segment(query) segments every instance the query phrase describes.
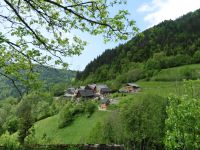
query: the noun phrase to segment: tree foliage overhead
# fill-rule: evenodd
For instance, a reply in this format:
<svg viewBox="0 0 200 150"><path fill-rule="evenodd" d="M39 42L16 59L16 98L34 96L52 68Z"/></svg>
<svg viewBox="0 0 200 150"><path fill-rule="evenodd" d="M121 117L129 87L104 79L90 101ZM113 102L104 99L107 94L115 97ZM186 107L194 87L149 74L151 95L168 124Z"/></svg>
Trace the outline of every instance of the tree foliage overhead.
<svg viewBox="0 0 200 150"><path fill-rule="evenodd" d="M26 80L30 81L33 77L31 73L33 72L33 63L49 65L51 64L67 66L67 62L63 62L63 58L67 56L79 55L84 48L86 42L76 35L73 35L74 31L85 32L94 35L103 35L105 42L112 40L125 40L130 36L132 36L137 29L134 21L127 18L129 14L127 10L120 10L114 14L110 8L126 4L126 0L87 0L89 1L81 0L8 0L0 0L0 58L0 75L1 75L13 81L13 85L16 80L24 80L23 76L27 76ZM21 70L29 70L26 75L21 73ZM26 84L30 84L27 81Z"/></svg>

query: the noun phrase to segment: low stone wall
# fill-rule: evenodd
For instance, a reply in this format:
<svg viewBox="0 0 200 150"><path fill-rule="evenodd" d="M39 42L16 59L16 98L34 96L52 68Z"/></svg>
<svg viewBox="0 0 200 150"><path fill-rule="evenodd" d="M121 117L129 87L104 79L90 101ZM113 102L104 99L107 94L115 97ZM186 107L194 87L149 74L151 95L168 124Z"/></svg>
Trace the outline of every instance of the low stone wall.
<svg viewBox="0 0 200 150"><path fill-rule="evenodd" d="M123 150L125 149L123 145L117 145L113 144L115 145L98 144L59 144L55 145L26 145L22 148L19 149L26 150ZM0 150L10 150L10 148L7 148L2 146L1 145Z"/></svg>
<svg viewBox="0 0 200 150"><path fill-rule="evenodd" d="M74 145L70 145L72 144L67 145L63 144L64 145L32 145L26 146L26 149L35 149L40 150L44 149L51 150L63 150L67 149L78 150L111 150L109 149L118 150L124 150L124 146L120 145L114 145L98 144L90 144L78 145L80 144Z"/></svg>

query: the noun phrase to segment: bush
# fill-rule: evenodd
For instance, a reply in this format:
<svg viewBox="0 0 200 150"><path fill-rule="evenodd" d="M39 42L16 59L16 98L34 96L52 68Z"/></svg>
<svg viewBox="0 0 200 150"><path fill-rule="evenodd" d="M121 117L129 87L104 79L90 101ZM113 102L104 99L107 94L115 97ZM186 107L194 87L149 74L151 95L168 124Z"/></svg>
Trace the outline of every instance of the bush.
<svg viewBox="0 0 200 150"><path fill-rule="evenodd" d="M199 120L200 112L200 99L197 99L186 96L176 97L178 96L171 96L169 99L169 105L167 108L167 115L168 117L165 122L166 124L166 128L165 145L167 149L172 149L170 150L177 149L184 149L191 150L200 149L200 139L199 135L200 131L200 118Z"/></svg>
<svg viewBox="0 0 200 150"><path fill-rule="evenodd" d="M9 132L5 132L4 134L0 136L0 146L3 146L5 150L20 150L20 146L19 142L18 142L16 137L14 135L10 135Z"/></svg>
<svg viewBox="0 0 200 150"><path fill-rule="evenodd" d="M195 52L193 56L194 62L195 63L200 63L200 50L199 50Z"/></svg>
<svg viewBox="0 0 200 150"><path fill-rule="evenodd" d="M69 125L73 120L73 110L74 112L73 108L70 108L70 106L67 106L63 107L64 108L60 111L59 116L59 126L57 127L62 128L63 128Z"/></svg>
<svg viewBox="0 0 200 150"><path fill-rule="evenodd" d="M161 69L160 62L156 60L152 59L149 59L145 64L145 69L150 70L158 69L159 71Z"/></svg>
<svg viewBox="0 0 200 150"><path fill-rule="evenodd" d="M95 126L87 139L89 143L98 143L111 144L115 143L116 144L125 144L126 142L125 134L123 124L120 119L119 113L115 111L111 112L102 122L98 122Z"/></svg>
<svg viewBox="0 0 200 150"><path fill-rule="evenodd" d="M96 106L93 102L89 101L90 102L87 102L85 106L85 110L87 117L89 117L95 112Z"/></svg>
<svg viewBox="0 0 200 150"><path fill-rule="evenodd" d="M16 116L9 116L6 120L6 121L3 125L3 129L8 131L10 134L15 133L18 129L19 120L18 119Z"/></svg>
<svg viewBox="0 0 200 150"><path fill-rule="evenodd" d="M96 108L96 106L93 102L89 101L87 102L82 102L81 104L77 104L69 102L62 108L59 114L59 126L57 127L62 128L63 128L69 125L70 125L77 115L78 115L85 112L89 118L92 114L93 114Z"/></svg>
<svg viewBox="0 0 200 150"><path fill-rule="evenodd" d="M64 90L66 89L66 85L63 83L57 83L59 84L55 84L52 89L52 92L54 96L60 96L64 95Z"/></svg>
<svg viewBox="0 0 200 150"><path fill-rule="evenodd" d="M141 69L137 68L139 69L135 69L128 71L130 72L124 73L123 74L118 76L117 78L117 82L120 83L134 82L140 79L143 79L144 78L144 74L143 76L144 72L143 69Z"/></svg>
<svg viewBox="0 0 200 150"><path fill-rule="evenodd" d="M163 141L164 137L164 121L166 117L165 109L166 107L167 101L163 98L159 96L146 94L148 95L144 95L136 97L131 96L127 98L124 99L124 102L122 102L120 108L121 106L120 112L122 121L126 130L127 136L128 146L130 147L134 147L134 149L158 149L156 148L163 149L164 147Z"/></svg>
<svg viewBox="0 0 200 150"><path fill-rule="evenodd" d="M39 101L36 106L34 111L34 115L36 120L40 120L48 117L51 116L50 109L49 110L50 104L48 102L44 101Z"/></svg>

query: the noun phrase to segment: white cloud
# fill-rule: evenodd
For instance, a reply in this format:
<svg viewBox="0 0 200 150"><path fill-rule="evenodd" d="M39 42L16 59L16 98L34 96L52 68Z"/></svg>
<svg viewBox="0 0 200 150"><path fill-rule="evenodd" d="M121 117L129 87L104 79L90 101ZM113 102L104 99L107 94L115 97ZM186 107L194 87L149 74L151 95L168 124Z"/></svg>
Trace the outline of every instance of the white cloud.
<svg viewBox="0 0 200 150"><path fill-rule="evenodd" d="M148 22L150 27L151 26L156 25L162 21L171 19L173 20L187 13L195 10L199 8L200 8L200 0L152 0L149 4L146 3L139 7L137 11L140 12L147 13L144 18L144 20Z"/></svg>
<svg viewBox="0 0 200 150"><path fill-rule="evenodd" d="M139 7L137 11L140 12L149 12L154 10L155 9L148 4L144 4L140 7Z"/></svg>

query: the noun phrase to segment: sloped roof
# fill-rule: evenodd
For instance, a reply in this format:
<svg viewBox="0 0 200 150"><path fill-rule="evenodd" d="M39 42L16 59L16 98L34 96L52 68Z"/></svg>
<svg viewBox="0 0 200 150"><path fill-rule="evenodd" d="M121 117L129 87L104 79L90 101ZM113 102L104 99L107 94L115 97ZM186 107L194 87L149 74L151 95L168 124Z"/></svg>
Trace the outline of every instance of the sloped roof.
<svg viewBox="0 0 200 150"><path fill-rule="evenodd" d="M67 94L74 94L75 92L75 88L68 88L66 91Z"/></svg>
<svg viewBox="0 0 200 150"><path fill-rule="evenodd" d="M79 88L78 93L83 97L87 97L94 96L94 94L92 90L80 89Z"/></svg>
<svg viewBox="0 0 200 150"><path fill-rule="evenodd" d="M139 85L138 85L134 83L127 83L126 85L134 87L138 87L139 89Z"/></svg>
<svg viewBox="0 0 200 150"><path fill-rule="evenodd" d="M109 104L110 102L110 100L106 98L104 98L100 100L101 104Z"/></svg>
<svg viewBox="0 0 200 150"><path fill-rule="evenodd" d="M104 84L101 84L97 85L97 88L108 88L108 86Z"/></svg>
<svg viewBox="0 0 200 150"><path fill-rule="evenodd" d="M102 85L104 84L100 85L97 85L97 89L102 91L103 92L110 92L112 90L106 85Z"/></svg>

